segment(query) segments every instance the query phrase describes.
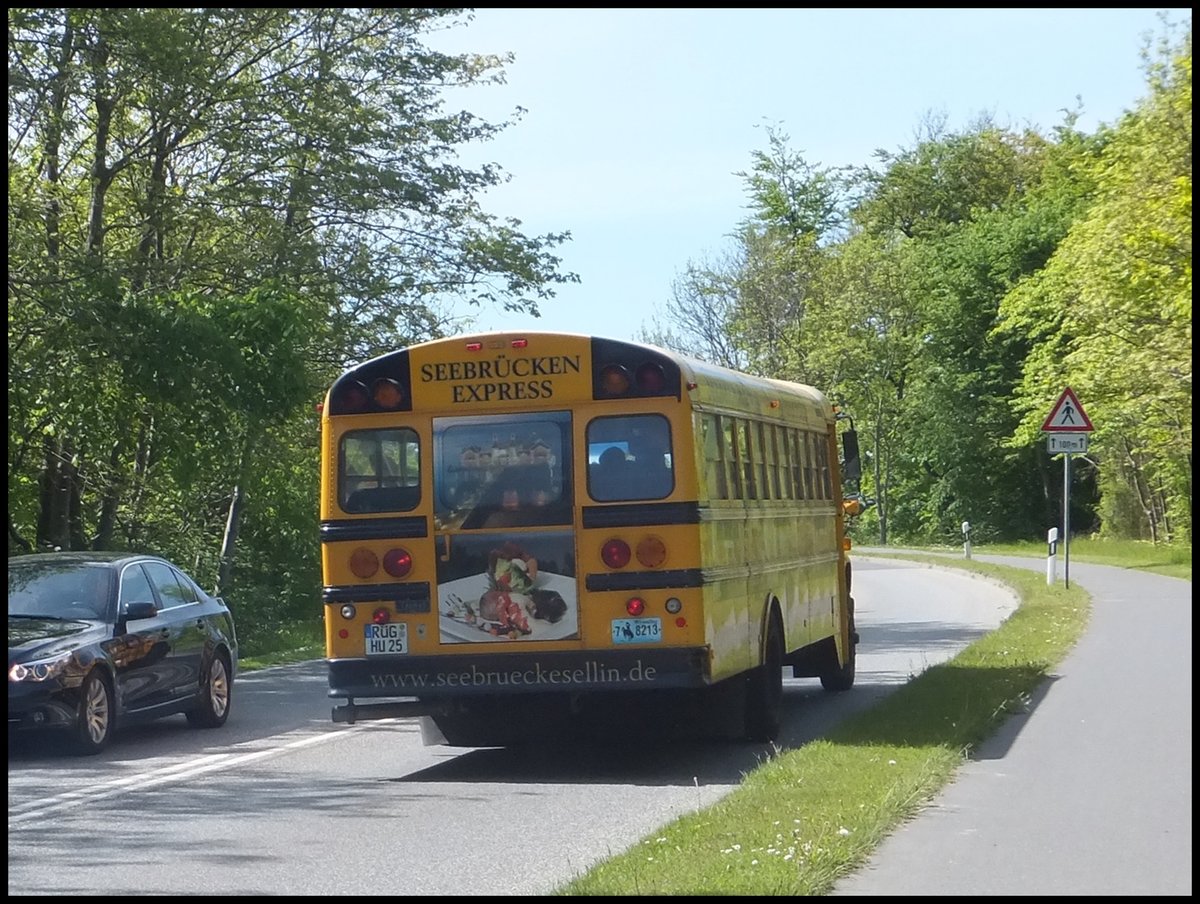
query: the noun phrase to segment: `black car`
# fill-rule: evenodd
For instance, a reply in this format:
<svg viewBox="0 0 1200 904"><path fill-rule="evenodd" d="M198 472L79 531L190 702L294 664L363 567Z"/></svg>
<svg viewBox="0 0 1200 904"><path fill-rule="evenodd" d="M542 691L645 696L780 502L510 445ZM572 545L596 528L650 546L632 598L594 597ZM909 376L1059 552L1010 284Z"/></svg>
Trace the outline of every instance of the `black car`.
<svg viewBox="0 0 1200 904"><path fill-rule="evenodd" d="M58 729L66 732L76 752L93 755L107 747L116 726L183 712L192 726L211 728L222 726L229 716L238 652L233 616L223 600L209 595L178 567L159 557L126 553L56 552L11 556L8 567L9 729Z"/></svg>

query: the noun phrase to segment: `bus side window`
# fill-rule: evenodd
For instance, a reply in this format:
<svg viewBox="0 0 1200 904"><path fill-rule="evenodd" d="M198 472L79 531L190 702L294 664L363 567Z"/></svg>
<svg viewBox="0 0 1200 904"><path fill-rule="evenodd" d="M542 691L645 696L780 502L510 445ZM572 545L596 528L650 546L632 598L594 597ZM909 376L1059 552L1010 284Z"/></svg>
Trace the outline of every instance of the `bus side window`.
<svg viewBox="0 0 1200 904"><path fill-rule="evenodd" d="M728 490L725 469L721 454L721 428L719 415L703 414L701 423L704 446L705 478L711 498L720 499L728 499Z"/></svg>

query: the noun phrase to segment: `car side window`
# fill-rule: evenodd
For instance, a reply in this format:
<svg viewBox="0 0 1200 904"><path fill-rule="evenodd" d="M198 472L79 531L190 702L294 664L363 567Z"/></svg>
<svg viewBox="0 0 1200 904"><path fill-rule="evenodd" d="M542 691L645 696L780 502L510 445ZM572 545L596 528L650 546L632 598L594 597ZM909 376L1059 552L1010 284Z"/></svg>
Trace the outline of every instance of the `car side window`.
<svg viewBox="0 0 1200 904"><path fill-rule="evenodd" d="M119 598L119 606L124 607L131 602L154 602L155 598L149 580L140 564L134 564L125 568L121 576Z"/></svg>
<svg viewBox="0 0 1200 904"><path fill-rule="evenodd" d="M200 592L194 582L186 575L181 572L177 569L172 569L174 575L180 586L183 600L187 603L195 603L201 600Z"/></svg>
<svg viewBox="0 0 1200 904"><path fill-rule="evenodd" d="M146 562L144 566L154 587L158 591L160 603L160 611L177 607L193 601L190 594L185 594L172 568L162 563Z"/></svg>

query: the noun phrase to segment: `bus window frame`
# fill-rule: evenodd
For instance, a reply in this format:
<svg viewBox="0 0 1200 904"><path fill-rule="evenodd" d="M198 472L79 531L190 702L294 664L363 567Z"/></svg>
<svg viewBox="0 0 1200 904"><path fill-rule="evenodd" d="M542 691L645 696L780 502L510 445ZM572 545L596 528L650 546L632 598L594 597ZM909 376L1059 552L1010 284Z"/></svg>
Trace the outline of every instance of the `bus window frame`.
<svg viewBox="0 0 1200 904"><path fill-rule="evenodd" d="M629 412L620 414L601 414L588 419L584 426L584 458L586 469L586 487L588 495L594 502L637 502L656 501L668 498L676 489L676 465L675 440L669 418L660 412ZM593 439L592 429L611 421L646 422L652 421L661 422L661 435L666 441L666 449L661 451L665 457L662 466L670 478L666 491L661 494L640 493L636 459L629 459L630 454L637 455L632 441L633 429L624 439ZM593 446L622 446L626 456L624 467L630 478L626 484L630 488L627 494L597 494L594 478L601 473L598 462L593 466L591 455ZM666 458L670 459L670 465L666 465Z"/></svg>
<svg viewBox="0 0 1200 904"><path fill-rule="evenodd" d="M412 511L420 506L422 499L421 465L423 454L420 433L412 427L390 425L385 427L366 427L345 431L338 440L337 503L344 512L351 514L371 514ZM374 473L349 473L348 441L357 441L367 445L362 438L365 434L374 437L373 448L363 450L372 465ZM396 473L388 474L384 454L385 440L383 434L396 434L395 444L406 452L395 459L398 469ZM414 450L416 455L415 467L409 469L408 450ZM352 490L346 485L353 480L359 484Z"/></svg>

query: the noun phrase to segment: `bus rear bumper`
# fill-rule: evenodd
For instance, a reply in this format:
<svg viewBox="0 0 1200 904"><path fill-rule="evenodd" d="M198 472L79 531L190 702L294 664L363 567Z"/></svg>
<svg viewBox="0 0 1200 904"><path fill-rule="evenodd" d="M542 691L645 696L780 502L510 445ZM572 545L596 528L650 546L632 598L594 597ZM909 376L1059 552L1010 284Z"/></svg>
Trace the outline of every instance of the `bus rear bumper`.
<svg viewBox="0 0 1200 904"><path fill-rule="evenodd" d="M476 653L434 656L402 656L329 660L329 697L346 699L347 703L333 707L333 721L350 723L370 719L435 715L448 703L472 697L523 695L561 695L702 688L709 684L707 648L652 649L643 647L634 650L562 651L539 653Z"/></svg>

